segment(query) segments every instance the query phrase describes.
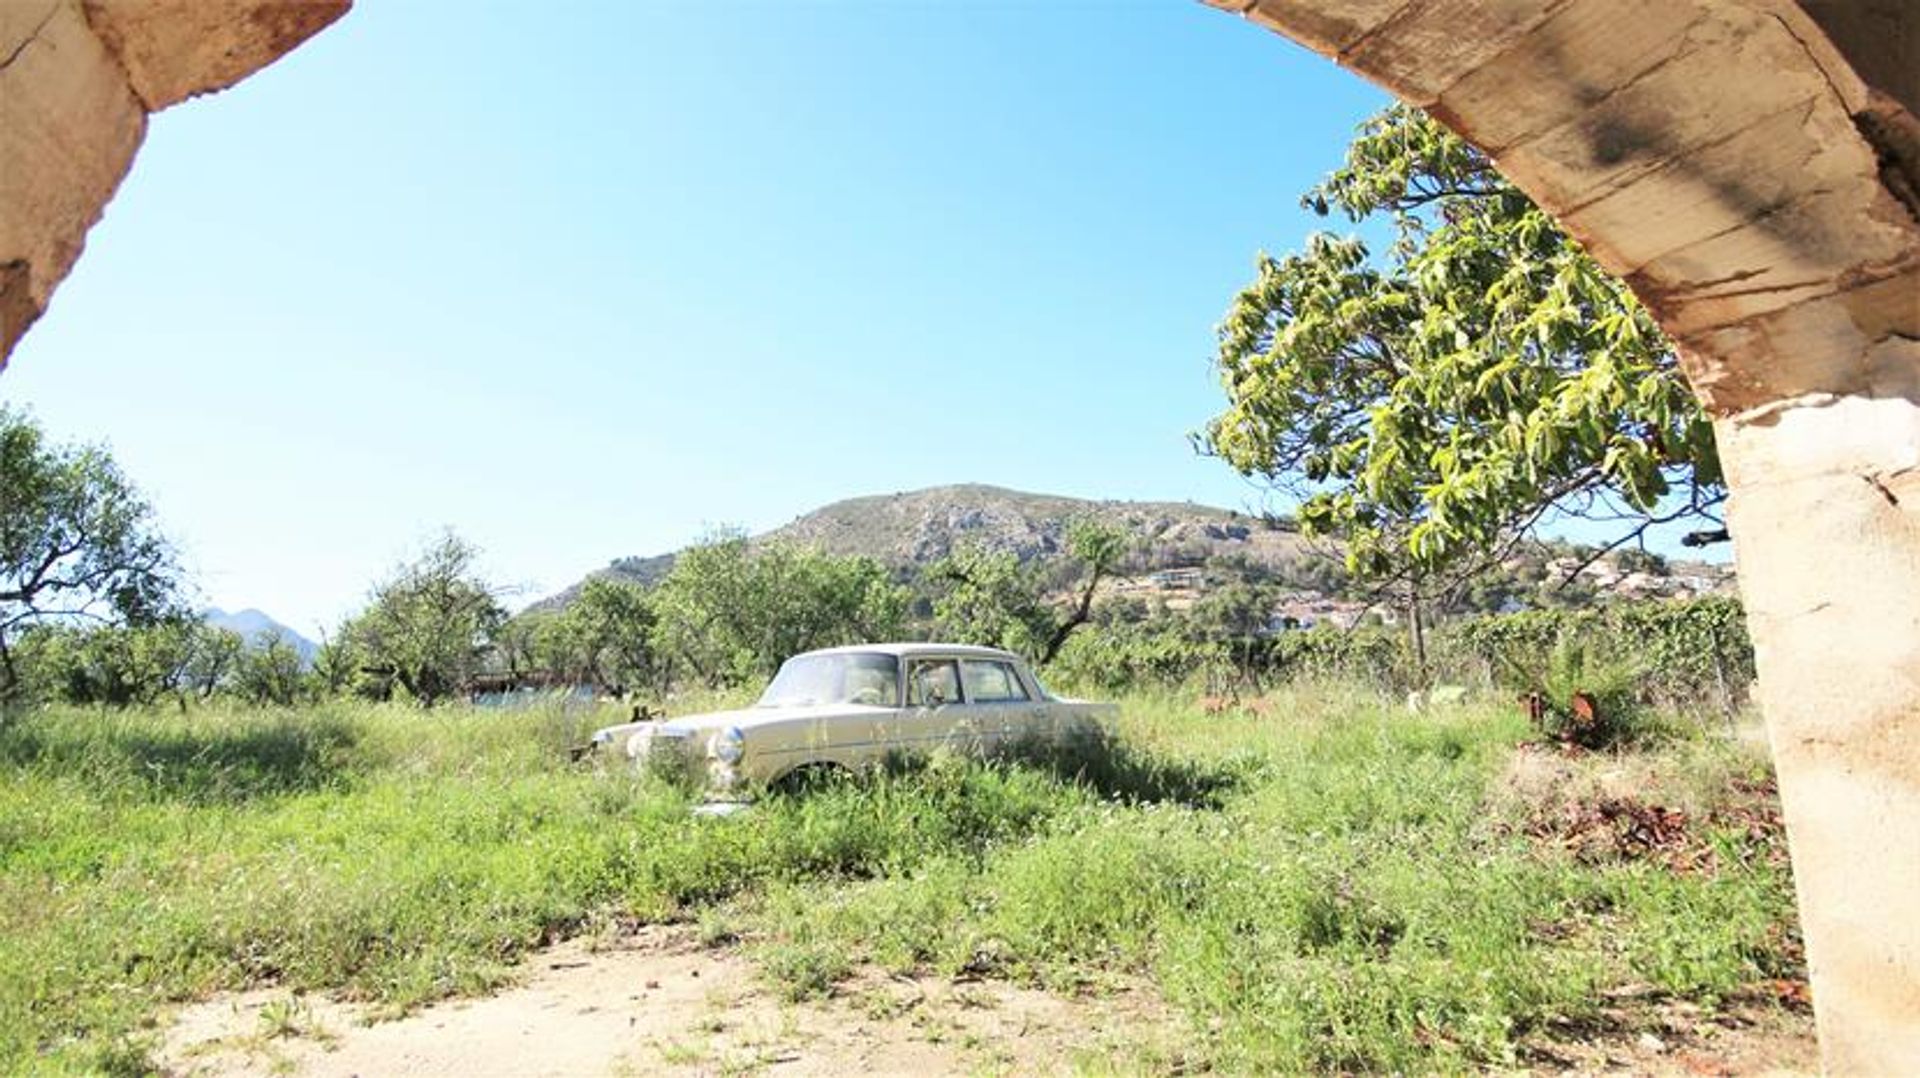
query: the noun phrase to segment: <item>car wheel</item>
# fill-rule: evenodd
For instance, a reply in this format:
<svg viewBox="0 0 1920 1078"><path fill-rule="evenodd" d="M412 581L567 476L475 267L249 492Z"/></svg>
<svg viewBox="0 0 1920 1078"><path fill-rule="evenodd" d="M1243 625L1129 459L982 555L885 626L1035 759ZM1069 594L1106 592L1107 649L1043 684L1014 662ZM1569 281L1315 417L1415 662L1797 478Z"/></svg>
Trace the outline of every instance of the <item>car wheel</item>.
<svg viewBox="0 0 1920 1078"><path fill-rule="evenodd" d="M853 775L843 766L830 762L819 762L799 766L787 772L772 782L771 787L776 794L790 796L801 796L827 786L850 781Z"/></svg>

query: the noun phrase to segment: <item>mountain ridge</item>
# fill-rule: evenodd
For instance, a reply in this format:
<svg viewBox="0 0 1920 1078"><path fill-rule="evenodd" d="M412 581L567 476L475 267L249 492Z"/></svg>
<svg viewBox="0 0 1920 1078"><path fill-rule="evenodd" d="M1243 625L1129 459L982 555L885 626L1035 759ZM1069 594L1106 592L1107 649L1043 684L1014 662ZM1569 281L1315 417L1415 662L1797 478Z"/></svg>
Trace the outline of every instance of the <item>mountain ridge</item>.
<svg viewBox="0 0 1920 1078"><path fill-rule="evenodd" d="M748 537L750 544L785 542L834 554L869 556L905 576L970 544L1011 552L1023 562L1051 563L1065 559L1068 525L1085 518L1119 529L1130 541L1115 575L1139 577L1174 569L1225 568L1227 577L1256 577L1311 592L1336 592L1345 578L1336 543L1306 539L1290 519L1188 502L1100 500L1028 492L978 483L963 483L841 499L800 515L787 523ZM1677 562L1653 576L1628 562L1631 551L1618 552L1582 570L1550 544L1535 543L1514 560L1554 564L1583 579L1592 591L1623 597L1694 595L1726 590L1731 586L1732 569L1701 562ZM677 553L618 558L562 591L530 605L528 611L562 608L570 602L586 579L606 575L652 586L671 572Z"/></svg>
<svg viewBox="0 0 1920 1078"><path fill-rule="evenodd" d="M235 612L228 612L218 607L208 607L200 613L201 620L208 625L237 633L251 644L274 633L281 634L300 656L303 664L310 664L318 650L318 645L262 611L251 607Z"/></svg>
<svg viewBox="0 0 1920 1078"><path fill-rule="evenodd" d="M1238 555L1270 570L1281 571L1316 557L1290 521L1191 502L1098 500L1029 492L979 483L964 483L846 498L824 505L777 527L748 537L750 543L788 542L838 555L866 555L895 570L922 568L969 544L1011 552L1023 562L1052 559L1065 553L1067 527L1074 521L1087 518L1121 529L1133 541L1124 568L1135 572L1199 565L1218 555ZM653 585L670 573L676 553L621 557L587 576L613 576ZM565 606L585 580L531 605L530 609Z"/></svg>

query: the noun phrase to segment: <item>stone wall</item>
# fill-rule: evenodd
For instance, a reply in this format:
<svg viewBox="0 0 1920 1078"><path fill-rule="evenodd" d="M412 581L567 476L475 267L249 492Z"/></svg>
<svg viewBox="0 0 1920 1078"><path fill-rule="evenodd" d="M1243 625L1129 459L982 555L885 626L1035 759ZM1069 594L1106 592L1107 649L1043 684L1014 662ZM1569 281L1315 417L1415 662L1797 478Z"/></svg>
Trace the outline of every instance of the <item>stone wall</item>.
<svg viewBox="0 0 1920 1078"><path fill-rule="evenodd" d="M0 369L24 332L43 311L84 247L85 237L128 170L146 131L146 115L197 95L226 88L274 60L344 14L351 0L3 0L0 4Z"/></svg>

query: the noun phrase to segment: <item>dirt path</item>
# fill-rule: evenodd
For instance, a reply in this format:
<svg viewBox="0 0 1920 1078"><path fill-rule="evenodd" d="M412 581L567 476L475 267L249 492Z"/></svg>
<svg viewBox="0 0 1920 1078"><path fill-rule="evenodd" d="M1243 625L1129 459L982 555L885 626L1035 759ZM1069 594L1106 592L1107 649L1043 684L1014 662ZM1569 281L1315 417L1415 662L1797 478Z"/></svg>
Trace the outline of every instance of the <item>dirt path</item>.
<svg viewBox="0 0 1920 1078"><path fill-rule="evenodd" d="M398 1021L364 1024L364 1008L265 989L187 1006L177 1014L160 1053L165 1067L176 1075L238 1075L271 1071L303 1075L428 1076L765 1073L775 1075L1057 1073L1106 1060L1131 1070L1170 1034L1170 1018L1144 991L1077 1000L1002 984L895 978L872 972L843 987L832 1001L785 1004L756 977L751 961L734 952L700 949L685 930L651 929L597 952L576 941L530 959L524 982L488 998L442 1002Z"/></svg>
<svg viewBox="0 0 1920 1078"><path fill-rule="evenodd" d="M180 1009L159 1053L166 1072L178 1076L254 1075L271 1072L312 1076L510 1076L763 1074L772 1076L1046 1074L1086 1070L1161 1074L1177 1069L1182 1027L1145 987L1098 997L1069 998L994 982L960 983L865 972L826 1001L786 1004L760 980L751 961L737 951L702 949L688 929L650 927L600 950L575 940L528 959L524 981L491 997L444 1002L400 1020L366 1024L367 1008L267 989L230 995ZM1524 1072L1678 1076L1790 1075L1818 1073L1818 1058L1809 1016L1756 1006L1709 1017L1686 1003L1620 1014L1621 1027L1655 1032L1564 1031L1526 1046Z"/></svg>

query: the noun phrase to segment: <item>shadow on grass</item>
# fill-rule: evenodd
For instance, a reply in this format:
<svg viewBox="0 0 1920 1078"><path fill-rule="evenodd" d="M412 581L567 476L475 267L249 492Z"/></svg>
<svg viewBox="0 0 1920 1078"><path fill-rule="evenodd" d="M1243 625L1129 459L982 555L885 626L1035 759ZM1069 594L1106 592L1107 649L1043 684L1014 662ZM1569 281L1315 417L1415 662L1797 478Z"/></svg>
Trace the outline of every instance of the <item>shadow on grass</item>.
<svg viewBox="0 0 1920 1078"><path fill-rule="evenodd" d="M202 804L229 804L340 787L350 782L359 731L348 721L326 716L305 715L206 723L98 716L68 724L14 723L0 729L0 767L9 772L80 777L101 794L119 791L144 799Z"/></svg>
<svg viewBox="0 0 1920 1078"><path fill-rule="evenodd" d="M1193 809L1219 809L1231 793L1244 786L1249 777L1246 767L1229 763L1169 759L1144 752L1111 735L1090 733L1059 740L1027 739L1004 748L996 758L1017 766L1026 766L1049 772L1060 781L1089 788L1104 799L1132 804L1174 804Z"/></svg>
<svg viewBox="0 0 1920 1078"><path fill-rule="evenodd" d="M1250 776L1248 765L1223 762L1206 764L1161 758L1139 750L1109 734L1082 734L1061 740L1030 738L1006 745L987 755L986 766L1039 770L1057 782L1086 788L1104 800L1133 804L1173 804L1195 809L1218 810L1232 792L1244 786ZM791 774L774 788L779 794L798 795L857 778L840 768L829 765L803 768ZM919 753L890 753L880 769L888 776L910 776L925 770L931 758Z"/></svg>

